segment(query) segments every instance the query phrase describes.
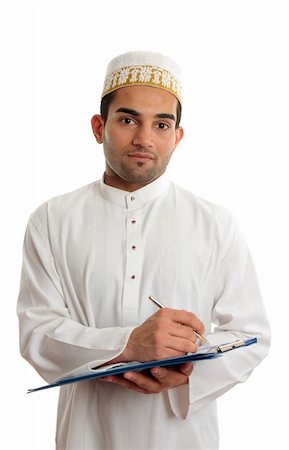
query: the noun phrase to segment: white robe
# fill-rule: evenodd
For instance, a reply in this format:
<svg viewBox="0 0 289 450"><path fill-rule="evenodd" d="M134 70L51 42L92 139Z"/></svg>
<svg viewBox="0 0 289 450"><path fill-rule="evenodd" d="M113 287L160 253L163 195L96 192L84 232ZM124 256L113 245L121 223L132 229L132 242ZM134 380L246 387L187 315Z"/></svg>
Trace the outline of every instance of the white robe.
<svg viewBox="0 0 289 450"><path fill-rule="evenodd" d="M56 441L57 450L84 450L107 449L111 450L218 449L218 425L215 399L238 383L245 381L254 368L267 354L269 346L269 328L250 254L236 225L227 211L201 199L171 182L164 175L152 183L132 193L113 188L99 181L68 194L50 200L35 211L30 218L25 238L23 267L18 305L21 353L47 382L82 372L89 364L100 365L119 355L124 349L133 329L156 311L155 305L147 299L151 294L167 306L194 312L205 324L207 337L212 344L243 338L258 337L258 343L250 347L239 349L213 361L196 362L188 384L159 394L144 395L110 383L91 381L68 385L60 389Z"/></svg>

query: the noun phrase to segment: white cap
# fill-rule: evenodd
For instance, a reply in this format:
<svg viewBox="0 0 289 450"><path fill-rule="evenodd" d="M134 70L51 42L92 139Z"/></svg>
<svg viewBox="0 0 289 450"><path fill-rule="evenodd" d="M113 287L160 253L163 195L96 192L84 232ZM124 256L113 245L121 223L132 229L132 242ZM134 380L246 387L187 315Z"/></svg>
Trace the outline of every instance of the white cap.
<svg viewBox="0 0 289 450"><path fill-rule="evenodd" d="M140 85L145 85L159 88L168 91L177 97L181 103L181 94L180 69L176 62L164 55L158 53L141 51L136 51L123 54L116 57L109 63L106 75L102 94L102 98L106 95L120 88L129 86Z"/></svg>

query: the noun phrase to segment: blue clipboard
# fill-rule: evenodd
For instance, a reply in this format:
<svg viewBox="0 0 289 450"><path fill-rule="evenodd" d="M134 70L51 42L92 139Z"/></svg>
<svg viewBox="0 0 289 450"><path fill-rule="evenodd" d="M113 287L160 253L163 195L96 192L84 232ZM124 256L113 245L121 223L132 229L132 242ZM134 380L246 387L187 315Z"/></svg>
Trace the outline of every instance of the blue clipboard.
<svg viewBox="0 0 289 450"><path fill-rule="evenodd" d="M27 393L30 393L55 387L60 387L68 384L95 379L111 375L118 375L130 371L141 371L156 367L173 366L187 362L195 362L203 360L209 360L221 357L223 353L242 347L251 345L257 342L257 338L254 338L246 340L239 340L215 346L202 346L199 351L195 353L191 353L181 356L168 358L146 362L137 362L137 361L126 363L118 363L100 367L102 368L91 369L86 373L82 375L71 377L61 379L53 383L36 388L28 389Z"/></svg>

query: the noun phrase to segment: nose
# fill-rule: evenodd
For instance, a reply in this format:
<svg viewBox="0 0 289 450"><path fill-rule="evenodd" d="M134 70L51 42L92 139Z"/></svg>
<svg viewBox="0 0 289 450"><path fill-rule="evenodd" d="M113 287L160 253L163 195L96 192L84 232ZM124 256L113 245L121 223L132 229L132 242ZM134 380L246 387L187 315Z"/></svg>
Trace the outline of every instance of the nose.
<svg viewBox="0 0 289 450"><path fill-rule="evenodd" d="M148 125L142 125L137 128L137 129L134 136L133 141L132 141L135 146L148 148L153 146L153 139L152 130L150 126Z"/></svg>

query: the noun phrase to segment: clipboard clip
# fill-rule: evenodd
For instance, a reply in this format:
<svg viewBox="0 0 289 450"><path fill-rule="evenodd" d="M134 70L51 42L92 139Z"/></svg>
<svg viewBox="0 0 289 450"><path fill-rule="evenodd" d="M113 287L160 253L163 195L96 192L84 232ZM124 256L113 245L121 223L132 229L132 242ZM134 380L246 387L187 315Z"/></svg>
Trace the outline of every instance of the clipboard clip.
<svg viewBox="0 0 289 450"><path fill-rule="evenodd" d="M230 350L240 347L244 346L244 341L240 340L236 340L236 341L230 343L219 345L217 348L217 352L219 353L223 353Z"/></svg>

